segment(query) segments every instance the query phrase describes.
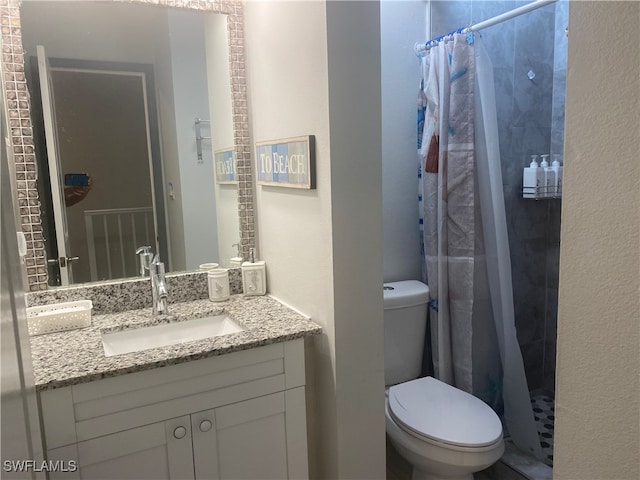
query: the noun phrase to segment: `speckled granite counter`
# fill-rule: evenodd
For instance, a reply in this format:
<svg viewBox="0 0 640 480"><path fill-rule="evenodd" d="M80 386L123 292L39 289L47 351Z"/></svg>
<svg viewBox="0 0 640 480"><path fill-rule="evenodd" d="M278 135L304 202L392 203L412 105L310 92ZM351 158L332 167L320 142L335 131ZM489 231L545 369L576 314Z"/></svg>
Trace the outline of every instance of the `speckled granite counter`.
<svg viewBox="0 0 640 480"><path fill-rule="evenodd" d="M245 297L241 295L234 295L226 302L213 302L202 300L171 304L170 313L181 318L196 318L224 312L247 330L238 333L109 357L105 357L100 333L103 329L112 330L116 325L145 323L152 320L151 308L104 314L93 314L92 327L31 337L31 349L36 389L41 391L164 366L228 353L317 334L321 332L320 326L268 296Z"/></svg>
<svg viewBox="0 0 640 480"><path fill-rule="evenodd" d="M26 294L28 306L34 306L80 300L92 300L94 314L111 313L143 308L150 305L152 301L151 285L149 277L136 277L132 278L105 281L52 288L46 291L30 292ZM195 300L208 299L208 285L206 272L195 272L166 273L166 283L169 294L169 303L187 302ZM241 272L239 268L228 268L231 294L243 293Z"/></svg>

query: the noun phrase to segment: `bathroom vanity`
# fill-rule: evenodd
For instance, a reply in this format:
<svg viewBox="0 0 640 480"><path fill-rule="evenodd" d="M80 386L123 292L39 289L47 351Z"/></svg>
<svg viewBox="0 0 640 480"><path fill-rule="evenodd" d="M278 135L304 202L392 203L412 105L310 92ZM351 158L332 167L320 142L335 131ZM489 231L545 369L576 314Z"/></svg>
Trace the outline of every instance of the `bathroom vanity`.
<svg viewBox="0 0 640 480"><path fill-rule="evenodd" d="M308 478L306 431L304 350L304 337L321 332L318 325L268 296L248 298L233 294L229 301L214 304L205 299L170 305L170 311L179 317L198 317L222 311L245 329L237 333L107 357L104 352L100 335L120 324L130 329L149 318L150 308L95 315L90 328L31 337L35 379L41 407L43 430L47 459L68 466L71 460L78 466L77 471L51 473L50 478L220 479L225 478Z"/></svg>

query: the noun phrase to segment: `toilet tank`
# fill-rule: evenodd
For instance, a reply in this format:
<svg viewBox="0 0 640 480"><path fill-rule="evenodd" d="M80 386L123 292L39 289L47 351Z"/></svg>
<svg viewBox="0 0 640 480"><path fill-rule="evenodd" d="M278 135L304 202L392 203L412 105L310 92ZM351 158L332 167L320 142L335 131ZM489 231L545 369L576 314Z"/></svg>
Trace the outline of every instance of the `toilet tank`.
<svg viewBox="0 0 640 480"><path fill-rule="evenodd" d="M429 298L429 287L421 282L413 280L384 283L384 339L385 385L393 385L418 378L421 372L427 321L427 305Z"/></svg>

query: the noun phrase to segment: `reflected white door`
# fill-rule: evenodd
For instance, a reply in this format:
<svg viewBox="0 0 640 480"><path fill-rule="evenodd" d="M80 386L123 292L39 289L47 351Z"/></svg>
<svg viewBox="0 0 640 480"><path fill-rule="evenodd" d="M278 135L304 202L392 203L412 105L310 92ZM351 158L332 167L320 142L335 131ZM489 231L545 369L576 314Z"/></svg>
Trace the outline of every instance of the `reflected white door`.
<svg viewBox="0 0 640 480"><path fill-rule="evenodd" d="M78 258L70 256L66 212L64 201L64 187L62 181L59 153L57 131L55 121L55 107L49 66L44 47L37 45L37 52L38 68L42 102L42 106L49 173L50 174L52 198L58 255L58 259L48 259L48 261L57 263L60 268L60 277L62 286L73 283L72 262Z"/></svg>

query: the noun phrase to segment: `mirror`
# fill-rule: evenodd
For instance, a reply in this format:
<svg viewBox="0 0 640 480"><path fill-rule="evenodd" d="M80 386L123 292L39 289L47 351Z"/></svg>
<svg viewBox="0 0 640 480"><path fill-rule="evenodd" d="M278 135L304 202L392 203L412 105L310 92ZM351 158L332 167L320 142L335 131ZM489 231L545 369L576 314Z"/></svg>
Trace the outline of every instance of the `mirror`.
<svg viewBox="0 0 640 480"><path fill-rule="evenodd" d="M214 261L226 266L239 253L234 244L240 244L240 256L246 257L253 240L252 198L243 56L242 51L242 11L234 2L194 3L201 11L145 5L141 3L23 1L20 10L25 69L31 96L32 141L23 137L21 153L12 134L16 163L32 161L38 173L37 182L25 182L27 201L21 211L23 230L32 228L27 261L30 290L43 289L44 250L48 250L47 260L60 258L74 277L69 281L82 282L139 275L135 248L148 243L172 271L192 270L202 263ZM41 207L42 237L38 233L32 206L36 185ZM58 207L66 215L67 227L55 229L56 186L59 192ZM54 121L57 139L46 131L47 116ZM52 107L48 115L44 107L49 87ZM69 249L61 254L53 247L61 244ZM218 176L214 172L214 156L219 159ZM59 172L48 169L53 162L59 166ZM18 191L22 186L17 172ZM54 160L56 149L61 160Z"/></svg>

